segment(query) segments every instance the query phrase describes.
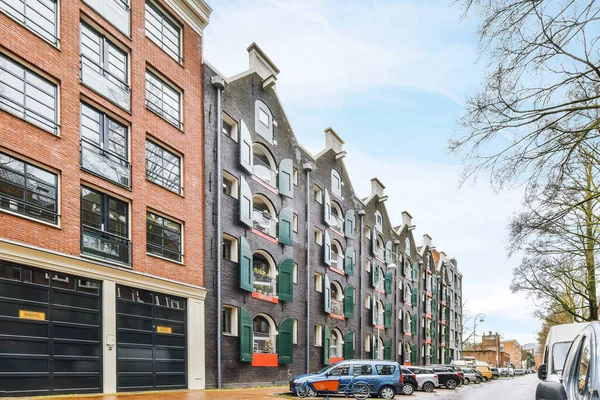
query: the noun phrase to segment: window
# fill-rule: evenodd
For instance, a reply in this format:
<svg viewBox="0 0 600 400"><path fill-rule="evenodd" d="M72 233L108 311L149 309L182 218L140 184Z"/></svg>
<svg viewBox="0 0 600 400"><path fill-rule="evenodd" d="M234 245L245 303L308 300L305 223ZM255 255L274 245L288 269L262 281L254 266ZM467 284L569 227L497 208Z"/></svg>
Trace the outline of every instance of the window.
<svg viewBox="0 0 600 400"><path fill-rule="evenodd" d="M229 137L235 141L237 142L238 138L237 127L237 123L228 115L224 113L222 116L222 132L225 136Z"/></svg>
<svg viewBox="0 0 600 400"><path fill-rule="evenodd" d="M323 193L321 189L317 186L315 186L314 192L315 200L320 204L322 204L323 200Z"/></svg>
<svg viewBox="0 0 600 400"><path fill-rule="evenodd" d="M10 0L0 0L0 10L45 40L54 45L58 45L57 12L57 0L22 0L18 1Z"/></svg>
<svg viewBox="0 0 600 400"><path fill-rule="evenodd" d="M295 167L293 170L292 178L293 180L293 184L297 186L298 184L298 171Z"/></svg>
<svg viewBox="0 0 600 400"><path fill-rule="evenodd" d="M393 375L395 371L396 368L395 365L376 365L375 367L378 373L378 375Z"/></svg>
<svg viewBox="0 0 600 400"><path fill-rule="evenodd" d="M585 396L589 385L590 369L590 356L591 358L590 342L588 337L584 337L582 346L581 346L579 362L577 367L577 371L575 375L577 382L578 391L580 395Z"/></svg>
<svg viewBox="0 0 600 400"><path fill-rule="evenodd" d="M238 325L238 311L237 307L232 306L228 305L224 305L223 308L223 326L222 324L223 333L227 335L236 336L238 335L237 329Z"/></svg>
<svg viewBox="0 0 600 400"><path fill-rule="evenodd" d="M366 259L365 262L365 268L366 272L371 272L371 261L368 259Z"/></svg>
<svg viewBox="0 0 600 400"><path fill-rule="evenodd" d="M268 141L268 143L273 143L273 125L275 125L272 114L268 106L263 102L259 100L255 100L255 132L262 137Z"/></svg>
<svg viewBox="0 0 600 400"><path fill-rule="evenodd" d="M318 324L317 323L314 327L314 345L318 347L322 347L323 327L322 325Z"/></svg>
<svg viewBox="0 0 600 400"><path fill-rule="evenodd" d="M145 8L145 30L147 36L170 56L178 62L182 63L181 36L182 28L161 9L154 2L146 1Z"/></svg>
<svg viewBox="0 0 600 400"><path fill-rule="evenodd" d="M253 217L253 228L258 231L272 237L276 237L277 232L277 216L275 208L269 200L264 195L256 195L252 197Z"/></svg>
<svg viewBox="0 0 600 400"><path fill-rule="evenodd" d="M298 342L298 323L296 319L294 319L293 322L292 342L293 344L297 344Z"/></svg>
<svg viewBox="0 0 600 400"><path fill-rule="evenodd" d="M365 349L365 352L369 353L371 352L371 348L372 342L371 335L369 334L368 333L365 337L365 341L364 345Z"/></svg>
<svg viewBox="0 0 600 400"><path fill-rule="evenodd" d="M332 170L331 173L331 183L332 193L337 196L341 198L342 196L342 183L340 175L336 170Z"/></svg>
<svg viewBox="0 0 600 400"><path fill-rule="evenodd" d="M372 235L371 229L367 226L366 228L365 226L365 236L367 239L371 239L371 235Z"/></svg>
<svg viewBox="0 0 600 400"><path fill-rule="evenodd" d="M267 127L269 127L270 123L270 119L269 116L263 109L259 108L259 119L261 123L262 123Z"/></svg>
<svg viewBox="0 0 600 400"><path fill-rule="evenodd" d="M7 154L0 152L0 208L15 213L53 224L58 224L59 219L58 208L58 175L15 158Z"/></svg>
<svg viewBox="0 0 600 400"><path fill-rule="evenodd" d="M84 0L84 3L88 4L94 10L123 33L128 36L130 35L130 8L128 0Z"/></svg>
<svg viewBox="0 0 600 400"><path fill-rule="evenodd" d="M314 229L314 233L315 243L321 246L323 245L323 234L322 230L316 227Z"/></svg>
<svg viewBox="0 0 600 400"><path fill-rule="evenodd" d="M292 217L293 228L293 232L297 233L298 231L298 215L294 213Z"/></svg>
<svg viewBox="0 0 600 400"><path fill-rule="evenodd" d="M257 315L253 320L253 334L254 344L253 353L259 353L276 354L276 339L274 326L272 326L271 321L262 315Z"/></svg>
<svg viewBox="0 0 600 400"><path fill-rule="evenodd" d="M293 263L292 270L292 282L295 284L299 283L298 282L298 265L295 263Z"/></svg>
<svg viewBox="0 0 600 400"><path fill-rule="evenodd" d="M223 234L222 253L223 258L231 261L238 262L238 242L236 238L232 236L227 234Z"/></svg>
<svg viewBox="0 0 600 400"><path fill-rule="evenodd" d="M404 251L407 257L410 257L411 249L411 241L409 236L408 235L405 239L405 249Z"/></svg>
<svg viewBox="0 0 600 400"><path fill-rule="evenodd" d="M176 193L180 194L182 189L181 184L181 158L177 155L169 151L150 140L146 140L146 177L151 181L163 187Z"/></svg>
<svg viewBox="0 0 600 400"><path fill-rule="evenodd" d="M149 211L147 211L147 246L146 251L151 254L157 255L174 261L181 262L183 257L182 250L182 225L176 222Z"/></svg>
<svg viewBox="0 0 600 400"><path fill-rule="evenodd" d="M223 171L222 183L222 187L223 193L237 199L239 191L238 186L238 180L231 174L226 171Z"/></svg>
<svg viewBox="0 0 600 400"><path fill-rule="evenodd" d="M317 273L315 275L315 291L320 292L324 291L323 290L323 277L321 274Z"/></svg>
<svg viewBox="0 0 600 400"><path fill-rule="evenodd" d="M369 364L364 364L362 365L358 364L354 364L353 369L353 375L363 375L363 376L367 375L371 375L373 374L372 370L372 366Z"/></svg>
<svg viewBox="0 0 600 400"><path fill-rule="evenodd" d="M105 178L125 187L130 187L130 169L128 145L128 128L116 120L86 104L81 103L81 167L90 172Z"/></svg>
<svg viewBox="0 0 600 400"><path fill-rule="evenodd" d="M365 308L367 309L371 309L371 295L369 294L365 294Z"/></svg>
<svg viewBox="0 0 600 400"><path fill-rule="evenodd" d="M348 364L343 364L345 365L340 365L331 369L329 372L330 377L331 376L348 376L350 373L350 365ZM335 334L333 333L332 332L332 337L330 343L331 347L331 350L336 350L333 353L334 355L330 357L336 357L340 355L338 354L337 353L337 343L334 342L334 339L337 339L337 337L334 338ZM330 356L332 353L330 350Z"/></svg>
<svg viewBox="0 0 600 400"><path fill-rule="evenodd" d="M57 100L58 86L0 53L0 108L45 130L57 135L59 127L58 123Z"/></svg>
<svg viewBox="0 0 600 400"><path fill-rule="evenodd" d="M128 83L128 54L106 38L86 24L81 23L81 79L82 83L105 97L126 110L130 110L130 89Z"/></svg>
<svg viewBox="0 0 600 400"><path fill-rule="evenodd" d="M253 174L267 184L274 188L277 188L277 178L278 174L276 161L268 149L261 144L256 143L252 146L253 160Z"/></svg>
<svg viewBox="0 0 600 400"><path fill-rule="evenodd" d="M147 70L146 73L146 107L153 112L160 116L168 122L180 129L183 127L182 116L182 105L181 92L176 89L158 76L158 75Z"/></svg>
<svg viewBox="0 0 600 400"><path fill-rule="evenodd" d="M81 186L81 250L83 254L94 256L130 265L131 244L129 238L129 208L128 203L91 188Z"/></svg>
<svg viewBox="0 0 600 400"><path fill-rule="evenodd" d="M376 226L375 226L378 232L382 232L383 230L383 226L382 228L383 222L382 213L381 215L380 211L376 211L375 215L376 221Z"/></svg>

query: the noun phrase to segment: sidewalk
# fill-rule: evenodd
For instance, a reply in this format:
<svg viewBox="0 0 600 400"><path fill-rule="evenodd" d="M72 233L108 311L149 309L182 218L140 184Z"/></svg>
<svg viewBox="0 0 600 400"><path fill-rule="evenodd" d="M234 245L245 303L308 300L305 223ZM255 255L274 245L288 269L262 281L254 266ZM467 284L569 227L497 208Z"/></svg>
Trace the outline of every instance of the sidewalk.
<svg viewBox="0 0 600 400"><path fill-rule="evenodd" d="M35 397L17 398L21 400L26 399L63 400L72 400L76 399L89 400L214 400L229 399L252 400L268 399L271 400L278 397L283 393L289 393L289 388L286 385L277 387L250 388L240 389L234 389L194 391L173 391L132 393L103 395L76 395Z"/></svg>

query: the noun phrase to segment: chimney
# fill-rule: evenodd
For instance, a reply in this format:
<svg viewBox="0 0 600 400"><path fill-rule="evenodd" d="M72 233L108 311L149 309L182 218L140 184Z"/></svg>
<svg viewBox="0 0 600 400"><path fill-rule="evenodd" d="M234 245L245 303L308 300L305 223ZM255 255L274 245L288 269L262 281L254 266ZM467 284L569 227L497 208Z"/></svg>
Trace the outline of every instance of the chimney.
<svg viewBox="0 0 600 400"><path fill-rule="evenodd" d="M448 260L456 269L457 265L457 260L454 258L449 258Z"/></svg>
<svg viewBox="0 0 600 400"><path fill-rule="evenodd" d="M377 178L376 177L371 179L371 195L377 195L380 197L384 197L384 191L385 187L381 181Z"/></svg>
<svg viewBox="0 0 600 400"><path fill-rule="evenodd" d="M412 218L411 214L407 211L402 211L401 216L402 214L402 224L404 225L411 226L412 224Z"/></svg>
<svg viewBox="0 0 600 400"><path fill-rule="evenodd" d="M263 86L265 90L275 86L276 78L280 71L276 66L254 41L247 49L249 56L249 69L256 71L263 80Z"/></svg>
<svg viewBox="0 0 600 400"><path fill-rule="evenodd" d="M428 234L424 234L423 237L423 244L428 247L430 248L433 247L432 239Z"/></svg>
<svg viewBox="0 0 600 400"><path fill-rule="evenodd" d="M439 252L440 260L443 262L441 263L445 263L447 259L447 254L446 256L445 252Z"/></svg>
<svg viewBox="0 0 600 400"><path fill-rule="evenodd" d="M336 154L343 152L343 148L344 142L340 136L329 126L325 131L326 146L326 150L333 149Z"/></svg>

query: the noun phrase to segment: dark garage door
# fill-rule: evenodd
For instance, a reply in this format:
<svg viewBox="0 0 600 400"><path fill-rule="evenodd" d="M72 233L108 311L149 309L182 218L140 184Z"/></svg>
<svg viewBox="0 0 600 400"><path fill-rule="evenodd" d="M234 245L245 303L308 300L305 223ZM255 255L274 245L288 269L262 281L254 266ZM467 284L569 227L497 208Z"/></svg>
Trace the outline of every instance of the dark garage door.
<svg viewBox="0 0 600 400"><path fill-rule="evenodd" d="M0 396L60 394L102 392L100 329L101 283L69 275L61 274L0 261Z"/></svg>
<svg viewBox="0 0 600 400"><path fill-rule="evenodd" d="M186 376L187 367L186 360L186 304L185 299L163 294L122 286L117 286L117 391L126 391L170 389L182 389L187 387Z"/></svg>

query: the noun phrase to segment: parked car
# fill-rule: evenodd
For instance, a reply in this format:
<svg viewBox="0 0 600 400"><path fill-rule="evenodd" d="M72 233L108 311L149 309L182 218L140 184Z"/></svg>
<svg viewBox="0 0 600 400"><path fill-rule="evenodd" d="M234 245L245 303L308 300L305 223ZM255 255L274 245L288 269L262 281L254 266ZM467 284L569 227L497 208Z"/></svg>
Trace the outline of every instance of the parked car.
<svg viewBox="0 0 600 400"><path fill-rule="evenodd" d="M400 376L401 381L404 385L402 390L402 394L411 395L418 388L418 384L417 377L408 367L401 366L401 378Z"/></svg>
<svg viewBox="0 0 600 400"><path fill-rule="evenodd" d="M295 393L300 386L307 380L314 381L329 379L332 377L339 377L340 381L339 389L343 390L346 385L352 380L353 375L357 375L356 381L366 381L371 389L370 396L377 396L387 399L391 399L395 397L396 393L403 393L404 386L403 379L407 378L401 374L401 366L396 362L391 361L369 360L345 360L324 368L317 372L312 374L304 374L293 377L289 385L291 391Z"/></svg>
<svg viewBox="0 0 600 400"><path fill-rule="evenodd" d="M561 375L563 366L568 352L572 342L579 333L587 324L585 323L575 323L571 324L567 324L554 326L550 328L544 348L542 364L546 364L547 370L545 381L551 381L558 382Z"/></svg>
<svg viewBox="0 0 600 400"><path fill-rule="evenodd" d="M514 372L515 376L521 376L525 375L525 371L522 369L515 369Z"/></svg>
<svg viewBox="0 0 600 400"><path fill-rule="evenodd" d="M440 386L438 376L432 369L419 367L409 367L409 370L416 375L416 379L418 383L418 388L426 392L432 392L436 388Z"/></svg>
<svg viewBox="0 0 600 400"><path fill-rule="evenodd" d="M454 364L444 364L443 366L453 369L459 375L460 379L459 383L458 383L457 387L460 387L465 381L464 372L463 374L462 367Z"/></svg>
<svg viewBox="0 0 600 400"><path fill-rule="evenodd" d="M476 370L471 368L462 368L462 372L464 373L464 378L466 386L467 385L471 383L475 383L477 384L481 383L482 379L480 375L481 374L478 374Z"/></svg>
<svg viewBox="0 0 600 400"><path fill-rule="evenodd" d="M600 322L596 321L588 324L573 341L566 358L562 371L562 382L551 381L546 379L549 372L547 364L541 364L538 369L538 376L544 381L539 383L536 392L536 400L590 400L600 398L600 375L599 371L600 367Z"/></svg>
<svg viewBox="0 0 600 400"><path fill-rule="evenodd" d="M461 381L461 377L457 371L450 367L444 366L433 366L429 368L431 368L434 373L438 375L438 380L440 385L452 390L456 388Z"/></svg>
<svg viewBox="0 0 600 400"><path fill-rule="evenodd" d="M498 370L500 374L501 377L508 377L509 375L508 368L498 368Z"/></svg>
<svg viewBox="0 0 600 400"><path fill-rule="evenodd" d="M487 363L481 362L477 362L476 369L480 371L481 372L483 377L483 381L486 382L490 381L493 377L493 373L489 366L488 367Z"/></svg>
<svg viewBox="0 0 600 400"><path fill-rule="evenodd" d="M492 372L492 379L495 380L499 379L500 378L500 374L497 368L491 368Z"/></svg>

